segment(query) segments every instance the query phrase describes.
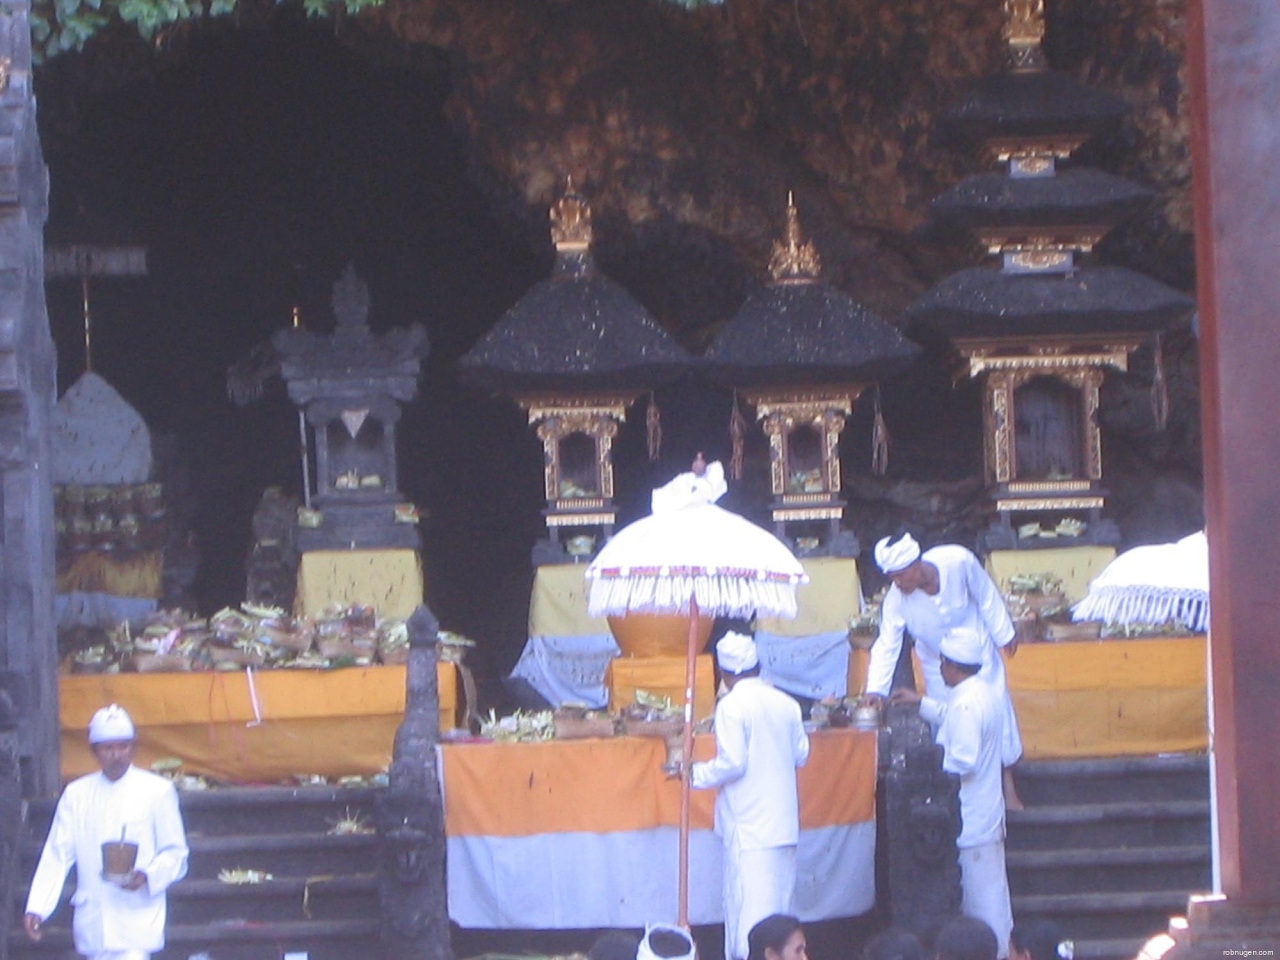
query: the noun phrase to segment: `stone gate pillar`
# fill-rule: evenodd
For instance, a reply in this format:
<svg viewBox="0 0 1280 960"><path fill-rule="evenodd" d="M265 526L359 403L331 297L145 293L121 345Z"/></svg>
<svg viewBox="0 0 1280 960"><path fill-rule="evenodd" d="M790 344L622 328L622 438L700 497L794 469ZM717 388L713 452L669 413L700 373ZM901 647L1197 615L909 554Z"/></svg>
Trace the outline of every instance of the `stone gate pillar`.
<svg viewBox="0 0 1280 960"><path fill-rule="evenodd" d="M1280 5L1273 0L1190 0L1188 54L1193 105L1192 123L1206 500L1212 604L1210 643L1213 751L1222 898L1193 898L1186 921L1175 920L1170 931L1179 944L1169 956L1221 958L1226 950L1280 950L1280 821L1274 799L1280 792L1280 754L1275 747L1275 731L1280 728L1280 540L1275 533L1280 506L1280 433L1276 422L1280 399L1280 274L1275 266L1280 243L1280 112Z"/></svg>
<svg viewBox="0 0 1280 960"><path fill-rule="evenodd" d="M20 0L0 0L0 592L0 682L14 700L20 721L15 734L27 792L53 794L59 786L57 710L56 641L54 622L54 537L48 423L56 395L56 363L44 298L43 229L47 214L48 179L39 144L31 76L29 4Z"/></svg>

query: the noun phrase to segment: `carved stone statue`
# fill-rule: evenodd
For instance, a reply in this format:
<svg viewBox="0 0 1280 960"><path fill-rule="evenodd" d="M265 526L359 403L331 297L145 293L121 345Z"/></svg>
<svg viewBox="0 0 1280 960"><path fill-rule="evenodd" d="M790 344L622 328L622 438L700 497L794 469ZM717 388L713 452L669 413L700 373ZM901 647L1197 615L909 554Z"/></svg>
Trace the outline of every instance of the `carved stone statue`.
<svg viewBox="0 0 1280 960"><path fill-rule="evenodd" d="M22 813L22 790L17 729L18 712L7 689L8 679L0 677L0 891L9 898L5 903L12 904L17 889L20 835L24 820ZM0 960L8 960L8 937L13 914L11 910L0 911Z"/></svg>
<svg viewBox="0 0 1280 960"><path fill-rule="evenodd" d="M390 960L452 960L448 925L443 800L436 772L436 748L439 730L437 677L438 621L425 605L418 608L408 622L410 640L405 717L395 736L388 792L380 798L374 810L380 838L379 888L384 956Z"/></svg>
<svg viewBox="0 0 1280 960"><path fill-rule="evenodd" d="M959 912L961 900L960 873L956 843L961 828L958 778L942 771L942 749L935 744L929 727L920 717L916 705L888 705L880 741L882 811L888 900L892 925L913 932L928 944L941 925Z"/></svg>

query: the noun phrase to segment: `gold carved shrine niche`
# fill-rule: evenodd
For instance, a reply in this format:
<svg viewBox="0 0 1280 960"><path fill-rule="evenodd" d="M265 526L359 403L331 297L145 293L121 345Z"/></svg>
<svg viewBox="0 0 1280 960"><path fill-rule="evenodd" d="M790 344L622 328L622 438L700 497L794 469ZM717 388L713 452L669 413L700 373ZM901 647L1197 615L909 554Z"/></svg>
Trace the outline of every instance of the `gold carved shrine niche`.
<svg viewBox="0 0 1280 960"><path fill-rule="evenodd" d="M786 537L788 523L826 521L831 538L838 534L846 503L841 496L840 436L862 387L847 387L836 390L746 395L747 401L753 405L769 443L772 502L770 511L780 537Z"/></svg>
<svg viewBox="0 0 1280 960"><path fill-rule="evenodd" d="M1007 528L1045 514L1070 528L1073 514L1084 513L1095 523L1104 504L1102 446L1098 415L1101 388L1107 366L1125 372L1129 354L1141 344L1137 336L1090 343L1086 338L1050 343L958 341L956 345L967 362L970 376L983 379L984 471L1001 525Z"/></svg>
<svg viewBox="0 0 1280 960"><path fill-rule="evenodd" d="M602 527L606 538L611 536L617 513L614 503L614 479L612 445L620 424L625 422L627 407L635 400L634 395L584 398L558 397L518 398L543 445L544 467L545 521L551 538L557 542L561 528L584 527ZM590 553L594 543L589 546L583 541L584 553ZM572 555L577 545L572 539L568 548Z"/></svg>

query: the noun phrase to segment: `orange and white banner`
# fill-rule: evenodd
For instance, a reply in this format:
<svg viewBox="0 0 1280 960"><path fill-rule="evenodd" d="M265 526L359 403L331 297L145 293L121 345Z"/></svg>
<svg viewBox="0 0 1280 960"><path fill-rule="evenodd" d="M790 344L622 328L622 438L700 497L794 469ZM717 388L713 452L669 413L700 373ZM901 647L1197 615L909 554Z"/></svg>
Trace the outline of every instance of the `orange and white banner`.
<svg viewBox="0 0 1280 960"><path fill-rule="evenodd" d="M664 744L658 739L627 737L527 744L459 744L441 748L448 855L449 910L453 921L467 928L549 929L631 927L676 917L679 783L663 776ZM799 774L801 824L795 909L807 921L860 915L874 906L876 736L854 731L826 731L812 735L812 756ZM721 922L721 842L712 832L713 791L694 791L690 848L690 920L696 924ZM713 738L699 737L694 756L700 759L714 754Z"/></svg>

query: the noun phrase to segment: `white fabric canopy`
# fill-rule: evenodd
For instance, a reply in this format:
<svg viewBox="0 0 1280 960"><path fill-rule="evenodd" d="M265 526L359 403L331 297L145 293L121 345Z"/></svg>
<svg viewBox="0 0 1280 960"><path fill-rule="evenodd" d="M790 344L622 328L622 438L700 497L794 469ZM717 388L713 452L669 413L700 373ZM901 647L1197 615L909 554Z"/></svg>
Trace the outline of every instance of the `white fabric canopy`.
<svg viewBox="0 0 1280 960"><path fill-rule="evenodd" d="M796 613L796 587L808 579L803 567L783 542L768 531L714 504L725 491L722 466L717 462L706 467L705 474L683 473L652 494L653 514L625 526L603 548L585 572L589 584L588 607L592 617L637 613L688 613L692 598L704 614L733 617L770 616L793 618Z"/></svg>
<svg viewBox="0 0 1280 960"><path fill-rule="evenodd" d="M1090 583L1086 597L1072 608L1073 621L1096 620L1114 624L1160 624L1176 621L1198 633L1208 629L1210 606L1207 538L1202 530L1174 543L1135 547L1118 556Z"/></svg>

